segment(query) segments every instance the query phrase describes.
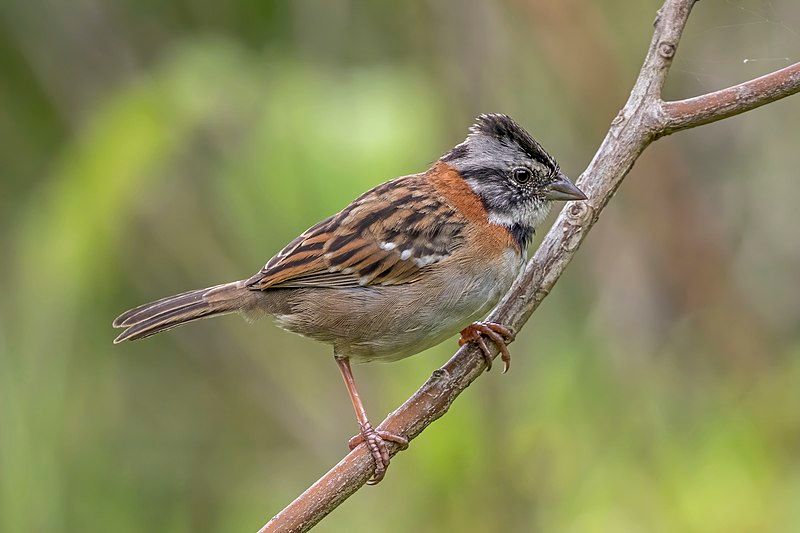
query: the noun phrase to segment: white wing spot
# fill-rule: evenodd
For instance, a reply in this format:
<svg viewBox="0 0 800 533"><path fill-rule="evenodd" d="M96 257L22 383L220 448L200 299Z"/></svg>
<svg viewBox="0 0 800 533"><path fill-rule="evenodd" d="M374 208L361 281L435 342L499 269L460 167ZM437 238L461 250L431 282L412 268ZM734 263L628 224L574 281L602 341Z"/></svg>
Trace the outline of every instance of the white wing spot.
<svg viewBox="0 0 800 533"><path fill-rule="evenodd" d="M437 261L442 258L442 255L432 254L419 258L415 258L414 261L415 264L420 267L424 267Z"/></svg>
<svg viewBox="0 0 800 533"><path fill-rule="evenodd" d="M405 249L401 254L400 259L403 260L407 260L411 257L413 250L414 249Z"/></svg>
<svg viewBox="0 0 800 533"><path fill-rule="evenodd" d="M396 247L396 243L388 242L384 242L380 244L380 248L386 251L390 251L395 249Z"/></svg>

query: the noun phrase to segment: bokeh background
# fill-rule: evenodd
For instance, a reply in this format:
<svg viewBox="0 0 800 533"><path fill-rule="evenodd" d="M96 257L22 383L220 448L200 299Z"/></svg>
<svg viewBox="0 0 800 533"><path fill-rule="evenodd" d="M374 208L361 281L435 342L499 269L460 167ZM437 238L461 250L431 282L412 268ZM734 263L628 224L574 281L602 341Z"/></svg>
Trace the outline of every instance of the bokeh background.
<svg viewBox="0 0 800 533"><path fill-rule="evenodd" d="M421 170L461 139L475 114L506 111L528 127L574 177L585 168L638 73L659 2L626 0L382 1L3 0L0 15L0 532L254 531L341 457L357 424L328 348L279 330L266 321L251 326L235 316L199 323L138 343L112 346L111 319L126 308L164 295L248 276L296 234L382 180ZM514 367L505 377L493 372L476 382L445 416L400 455L381 486L360 491L319 526L319 531L757 532L800 531L800 244L796 211L800 193L800 98L789 98L752 113L661 140L646 151L557 287L513 345ZM696 6L668 82L668 97L686 97L726 86L800 60L800 4L792 0L705 0ZM449 342L400 363L355 368L372 419L378 421L411 394L456 348Z"/></svg>

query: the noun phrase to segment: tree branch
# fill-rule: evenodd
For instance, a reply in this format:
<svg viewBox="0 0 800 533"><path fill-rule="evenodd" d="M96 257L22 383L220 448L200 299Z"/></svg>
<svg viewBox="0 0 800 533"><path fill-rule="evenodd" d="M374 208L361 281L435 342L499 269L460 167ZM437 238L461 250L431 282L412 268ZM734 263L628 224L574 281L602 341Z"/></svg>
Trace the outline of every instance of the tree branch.
<svg viewBox="0 0 800 533"><path fill-rule="evenodd" d="M519 330L554 286L610 199L641 153L655 139L673 132L701 125L746 111L797 92L800 88L797 65L728 89L683 101L666 103L661 100L661 91L683 30L695 0L666 0L658 14L650 47L627 103L612 122L610 129L592 161L577 182L590 199L567 204L535 253L510 290L490 316L489 320L505 324ZM429 425L444 414L458 395L484 371L483 357L475 347L466 345L430 377L415 394L382 422L378 428L413 439ZM373 462L365 447L360 445L265 525L260 532L291 531L307 531L361 487L372 474ZM398 449L392 445L391 454Z"/></svg>
<svg viewBox="0 0 800 533"><path fill-rule="evenodd" d="M666 102L662 105L663 117L665 122L663 135L713 122L734 116L797 93L800 88L800 62L760 77L725 89L697 97L671 102Z"/></svg>

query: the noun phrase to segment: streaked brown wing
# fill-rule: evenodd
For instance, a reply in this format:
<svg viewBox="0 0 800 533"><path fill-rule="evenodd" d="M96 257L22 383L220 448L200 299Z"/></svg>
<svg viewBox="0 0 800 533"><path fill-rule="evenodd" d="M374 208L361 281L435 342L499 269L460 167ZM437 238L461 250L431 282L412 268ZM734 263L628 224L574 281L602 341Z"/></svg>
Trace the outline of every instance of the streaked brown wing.
<svg viewBox="0 0 800 533"><path fill-rule="evenodd" d="M394 285L413 282L418 279L422 271L448 256L464 242L463 230L466 222L461 215L438 196L419 174L397 179L379 186L364 194L339 213L315 225L290 243L266 264L261 271L248 280L247 285L256 291L271 288L306 287L344 288L371 285Z"/></svg>

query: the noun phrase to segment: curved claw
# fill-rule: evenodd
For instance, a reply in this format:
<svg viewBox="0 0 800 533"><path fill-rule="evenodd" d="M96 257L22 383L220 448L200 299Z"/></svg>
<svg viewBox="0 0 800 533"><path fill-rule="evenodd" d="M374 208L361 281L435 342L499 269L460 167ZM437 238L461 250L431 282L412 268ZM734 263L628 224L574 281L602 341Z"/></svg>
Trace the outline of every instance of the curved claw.
<svg viewBox="0 0 800 533"><path fill-rule="evenodd" d="M484 335L497 344L504 366L503 373L506 373L510 367L511 356L506 345L514 340L515 334L512 329L500 324L491 322L476 322L461 331L461 337L458 344L461 346L469 342L475 342L478 346L483 354L487 370L491 370L492 364L492 356L486 343L483 337Z"/></svg>
<svg viewBox="0 0 800 533"><path fill-rule="evenodd" d="M390 455L387 447L386 442L392 442L400 446L401 450L406 449L409 442L407 438L382 430L375 430L368 424L361 427L361 432L350 439L347 445L351 451L361 444L366 444L372 456L375 463L375 469L373 475L367 482L368 485L375 485L383 479L390 463Z"/></svg>

